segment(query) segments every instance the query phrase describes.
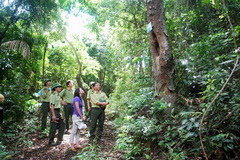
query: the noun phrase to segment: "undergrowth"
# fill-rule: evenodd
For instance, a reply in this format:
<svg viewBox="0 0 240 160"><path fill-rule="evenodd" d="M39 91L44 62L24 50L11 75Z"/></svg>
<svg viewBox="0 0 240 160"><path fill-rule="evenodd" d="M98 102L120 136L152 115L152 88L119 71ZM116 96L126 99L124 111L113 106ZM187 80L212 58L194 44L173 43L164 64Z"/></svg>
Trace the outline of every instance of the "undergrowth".
<svg viewBox="0 0 240 160"><path fill-rule="evenodd" d="M147 159L171 159L175 160L179 159L196 159L203 156L199 138L199 124L202 116L209 102L222 85L222 79L219 78L219 72L210 72L205 76L210 78L206 78L206 87L205 91L201 93L203 96L201 104L193 106L194 104L189 105L182 103L177 106L172 107L161 100L153 98L153 89L143 85L136 86L136 84L128 85L127 90L123 84L121 84L121 95L116 92L112 95L113 99L117 97L124 98L119 101L114 100L112 105L118 112L118 117L114 120L117 136L117 140L115 149L123 151L126 154L122 155L122 159L136 159L140 158ZM229 159L238 157L240 148L239 141L240 136L239 131L240 124L239 117L239 108L240 100L237 94L240 90L237 84L237 79L232 79L230 83L221 96L214 104L206 118L202 129L203 141L210 159ZM227 75L228 71L220 73ZM224 75L220 75L221 77L225 77Z"/></svg>
<svg viewBox="0 0 240 160"><path fill-rule="evenodd" d="M34 133L38 130L37 126L38 118L37 116L39 108L40 107L38 102L32 99L27 101L21 106L16 105L12 107L9 108L13 110L8 110L4 112L4 120L2 124L1 123L0 136L0 141L1 139L0 148L0 159L11 159L11 157L15 154L17 154L17 150L19 147L26 148L27 148L33 145L33 143L28 136L32 133ZM20 116L24 116L16 120L16 117L7 116L10 111L14 115L20 114L17 111L19 111L18 107L22 107L22 115L18 115ZM15 110L12 108L16 108ZM16 110L17 113L15 113Z"/></svg>

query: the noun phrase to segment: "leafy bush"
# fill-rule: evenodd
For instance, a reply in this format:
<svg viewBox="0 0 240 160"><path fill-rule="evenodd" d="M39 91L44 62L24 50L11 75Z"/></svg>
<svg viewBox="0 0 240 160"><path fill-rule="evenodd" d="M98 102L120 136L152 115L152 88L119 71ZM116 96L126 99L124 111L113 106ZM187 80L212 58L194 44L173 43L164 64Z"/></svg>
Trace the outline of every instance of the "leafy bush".
<svg viewBox="0 0 240 160"><path fill-rule="evenodd" d="M33 145L33 143L30 139L29 141L29 134L36 132L37 128L38 117L37 116L37 111L39 107L39 104L34 100L32 99L28 101L23 105L25 106L23 114L24 116L23 120L21 121L12 122L12 120L6 119L4 121L2 125L2 127L0 131L0 137L2 144L12 144L9 142L13 142L14 146L11 146L11 150L14 151L19 147L29 147ZM11 125L8 124L11 122Z"/></svg>
<svg viewBox="0 0 240 160"><path fill-rule="evenodd" d="M6 146L3 145L1 141L0 144L0 159L10 159L13 153L12 151L8 152L7 150L6 152Z"/></svg>

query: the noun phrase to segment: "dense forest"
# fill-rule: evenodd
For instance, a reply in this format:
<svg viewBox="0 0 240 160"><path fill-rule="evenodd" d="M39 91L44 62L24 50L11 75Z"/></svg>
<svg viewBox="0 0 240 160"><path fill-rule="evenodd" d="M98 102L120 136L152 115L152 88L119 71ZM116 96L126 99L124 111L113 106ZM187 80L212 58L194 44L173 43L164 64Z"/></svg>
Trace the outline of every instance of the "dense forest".
<svg viewBox="0 0 240 160"><path fill-rule="evenodd" d="M40 132L40 105L37 93L42 87L45 79L51 79L52 83L59 83L65 86L66 80L73 80L75 88L80 87L87 92L91 81L99 82L103 91L109 96L110 104L105 111L109 123L113 124L113 128L104 130L114 135L114 144L111 151L113 157L102 154L101 149L92 147L88 147L65 159L167 159L171 160L194 159L240 159L240 81L240 68L238 64L240 49L240 0L57 0L0 0L0 7L0 92L5 98L0 103L3 113L3 119L0 130L0 159L19 159L19 148L29 149L35 142L30 136ZM69 15L85 19L86 23L84 31L79 34L69 32L68 23ZM37 134L45 139L49 131L47 128L43 134ZM86 105L86 96L83 97ZM119 157L114 157L115 152ZM87 117L89 112L85 111ZM78 30L83 30L80 26Z"/></svg>

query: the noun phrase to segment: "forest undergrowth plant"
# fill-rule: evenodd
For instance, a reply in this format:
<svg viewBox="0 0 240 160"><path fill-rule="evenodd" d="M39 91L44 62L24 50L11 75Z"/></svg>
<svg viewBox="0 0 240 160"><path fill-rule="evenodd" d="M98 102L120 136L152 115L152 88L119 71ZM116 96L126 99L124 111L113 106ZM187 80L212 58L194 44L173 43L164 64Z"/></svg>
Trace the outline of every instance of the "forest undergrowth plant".
<svg viewBox="0 0 240 160"><path fill-rule="evenodd" d="M13 151L8 151L6 150L6 146L1 143L3 142L0 142L0 159L10 159L13 154Z"/></svg>
<svg viewBox="0 0 240 160"><path fill-rule="evenodd" d="M233 152L239 149L238 141L240 137L239 131L240 125L239 116L240 108L239 110L240 104L240 100L238 94L240 90L238 83L238 79L232 78L228 83L228 84L225 88L221 93L218 99L216 99L214 104L209 108L209 112L205 119L205 126L202 131L203 136L204 144L206 148L206 152L209 153L209 157L216 157L217 155L228 159L238 155L238 153ZM219 73L215 72L209 72L209 75L211 75L211 81L207 81L208 86L212 87L207 87L203 94L205 95L206 101L213 98L214 94L210 93L218 93L223 83L221 78L219 78ZM207 106L209 106L209 102L202 108L204 112ZM222 72L227 75L227 73Z"/></svg>
<svg viewBox="0 0 240 160"><path fill-rule="evenodd" d="M139 87L137 83L135 84L128 85L128 89L124 88L124 84L121 85L121 92L117 93L118 91L117 89L115 93L113 93L112 98L115 98L114 105L113 105L118 111L120 116L114 120L116 130L117 138L115 149L118 149L126 153L122 156L125 158L144 157L149 158L158 157L158 158L164 155L163 153L166 153L167 157L173 159L179 156L182 158L188 156L181 147L189 149L195 143L196 137L196 129L198 125L195 121L197 114L193 111L188 116L179 114L180 111L176 111L167 104L161 100L153 98L153 88L140 86ZM184 117L189 121L181 124L181 118ZM191 128L186 128L187 124L191 124ZM120 108L116 108L115 106L119 105L121 104ZM117 99L121 99L121 101L117 101ZM199 145L197 147L199 150ZM166 115L164 114L169 113Z"/></svg>
<svg viewBox="0 0 240 160"><path fill-rule="evenodd" d="M185 86L184 92L180 90L179 94L186 93L185 96L193 96L195 92L199 88L195 88L195 90L189 89L192 83L199 84L203 86L200 91L195 96L200 96L203 102L197 109L196 111L204 113L207 107L210 103L209 101L215 97L219 92L225 81L230 74L234 61L237 57L237 53L232 52L233 39L230 30L226 29L221 29L217 28L215 33L208 34L207 36L202 35L199 41L189 46L186 51L187 55L186 59L183 59L185 63L176 63L181 67L176 67L177 71L177 82L178 86ZM209 137L220 134L218 130L222 127L227 129L227 127L220 123L232 122L231 123L234 127L232 128L238 128L239 122L235 120L236 121L231 121L231 116L228 116L228 112L231 115L233 112L231 110L238 111L232 107L237 105L237 101L230 100L235 97L235 93L239 93L238 89L238 85L231 82L231 81L235 81L237 83L234 79L231 79L227 87L220 95L218 100L215 101L213 105L209 110L211 113L207 116L205 121L206 125L202 129L202 134L204 134L203 140L207 150L211 156L214 156L214 151L221 150L220 153L226 155L227 157L227 153L221 152L222 148L211 145ZM238 136L237 130L233 131L236 136L237 137L233 136L235 142ZM213 126L221 127L217 129L209 129ZM225 135L228 131L221 130ZM231 147L231 140L227 140ZM211 61L211 63L207 63L206 60ZM237 90L233 91L234 86ZM227 142L223 142L224 145ZM237 75L237 71L235 74Z"/></svg>
<svg viewBox="0 0 240 160"><path fill-rule="evenodd" d="M121 110L120 116L114 120L118 139L115 148L125 152L125 157L132 157L147 156L154 157L152 151L153 150L152 146L158 146L159 150L167 157L170 159L187 159L187 157L197 157L201 156L201 147L199 141L198 132L199 122L202 115L201 111L205 109L206 103L202 103L197 110L189 109L184 108L176 111L172 110L168 115L164 115L164 111L170 107L161 100L153 99L150 92L148 96L144 95L145 99L141 99L143 95L139 94L130 102L128 100L125 105L128 105L125 110ZM223 133L221 135L219 130L219 136L215 137L208 137L205 141L211 142L209 146L209 150L215 150L218 145L222 145L225 144L229 150L239 137L229 134ZM224 101L229 98L228 92L236 93L236 87L232 87L223 92L226 97L219 100ZM215 83L210 85L215 87L216 91L221 84L221 79L217 77L217 80L209 81L209 83ZM206 91L202 94L211 96L210 92L215 92L212 87L206 87ZM214 123L222 117L219 115L213 115ZM201 130L205 133L214 132L205 127ZM235 103L237 97L232 96L231 104ZM226 138L225 142L220 138L221 136ZM217 110L213 113L219 114L221 112ZM216 72L211 72L208 74L219 74ZM143 146L151 142L151 146ZM238 111L235 107L239 106L234 105L235 110ZM219 109L227 108L222 106Z"/></svg>
<svg viewBox="0 0 240 160"><path fill-rule="evenodd" d="M8 143L13 142L14 146L9 146L12 148L7 150L16 152L19 147L27 148L33 145L33 143L30 139L29 141L29 134L34 133L36 132L37 128L37 117L36 113L38 106L38 104L35 99L34 101L33 99L28 101L23 105L24 107L24 118L20 121L15 122L8 126L4 126L3 129L2 127L0 132L1 138L1 142L4 144L10 144ZM8 121L8 119L4 120L7 121ZM1 125L4 125L4 121L3 124Z"/></svg>
<svg viewBox="0 0 240 160"><path fill-rule="evenodd" d="M159 133L161 133L164 126L160 125L165 121L162 116L165 109L171 107L160 100L155 100L153 97L153 91L148 94L143 93L136 97L129 103L128 110L125 110L122 112L123 116L121 116L115 120L115 125L117 132L118 137L115 149L119 149L125 152L125 157L136 157L143 156L148 157L156 156L151 149L152 146L157 146L156 142L160 141Z"/></svg>
<svg viewBox="0 0 240 160"><path fill-rule="evenodd" d="M200 112L187 111L183 111L179 113L175 113L173 111L170 116L166 119L164 121L161 125L163 129L162 130L160 134L163 136L159 139L158 144L159 146L165 154L168 159L186 159L190 157L195 158L199 156L194 154L197 152L198 154L199 150L201 150L199 142L198 137L199 118L201 114Z"/></svg>
<svg viewBox="0 0 240 160"><path fill-rule="evenodd" d="M88 160L103 160L106 159L102 157L103 155L102 151L101 153L101 148L95 145L92 146L84 147L76 156L72 157L73 160L77 159Z"/></svg>

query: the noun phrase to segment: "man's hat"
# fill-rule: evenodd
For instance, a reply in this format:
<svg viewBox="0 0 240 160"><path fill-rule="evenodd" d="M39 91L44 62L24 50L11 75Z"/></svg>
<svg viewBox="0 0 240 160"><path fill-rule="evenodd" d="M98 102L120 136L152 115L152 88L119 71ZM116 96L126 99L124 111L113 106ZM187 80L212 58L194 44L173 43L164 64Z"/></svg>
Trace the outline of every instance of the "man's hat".
<svg viewBox="0 0 240 160"><path fill-rule="evenodd" d="M45 81L44 79L44 86L46 86L46 84L48 81L52 81L50 79L46 79Z"/></svg>
<svg viewBox="0 0 240 160"><path fill-rule="evenodd" d="M52 90L55 90L56 87L63 87L61 84L57 83L56 83L52 86Z"/></svg>

